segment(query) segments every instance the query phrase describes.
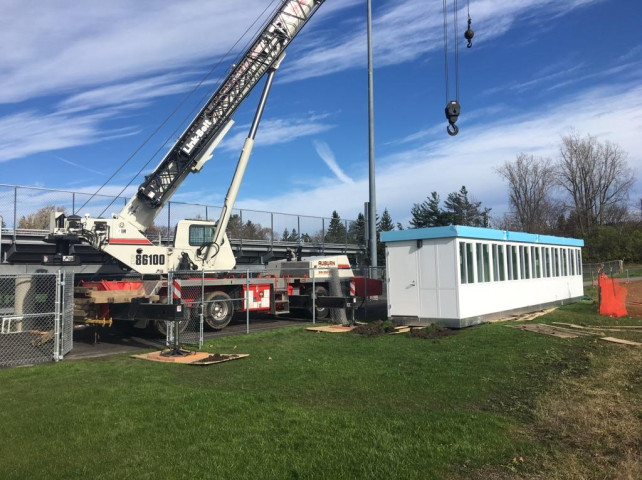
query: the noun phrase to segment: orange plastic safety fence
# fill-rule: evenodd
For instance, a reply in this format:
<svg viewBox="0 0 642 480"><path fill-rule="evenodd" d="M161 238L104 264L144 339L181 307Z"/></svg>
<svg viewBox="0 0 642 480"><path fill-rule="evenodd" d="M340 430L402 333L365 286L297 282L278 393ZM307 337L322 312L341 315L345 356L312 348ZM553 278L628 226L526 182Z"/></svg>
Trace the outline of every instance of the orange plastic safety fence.
<svg viewBox="0 0 642 480"><path fill-rule="evenodd" d="M622 317L627 315L627 311L625 305L627 293L627 289L620 284L617 280L609 278L606 274L602 273L598 276L598 283L600 290L599 314L615 317Z"/></svg>

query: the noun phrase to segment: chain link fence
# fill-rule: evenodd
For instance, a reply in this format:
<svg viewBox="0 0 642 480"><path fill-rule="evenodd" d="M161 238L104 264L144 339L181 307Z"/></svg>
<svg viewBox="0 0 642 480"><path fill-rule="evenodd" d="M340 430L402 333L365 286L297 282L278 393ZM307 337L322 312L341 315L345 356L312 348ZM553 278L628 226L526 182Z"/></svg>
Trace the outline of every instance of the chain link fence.
<svg viewBox="0 0 642 480"><path fill-rule="evenodd" d="M108 216L123 209L130 197L121 196L95 195L79 192L4 184L0 184L0 216L2 220L0 232L8 237L32 233L41 237L48 230L51 211L63 211L69 214L89 215L93 217ZM227 232L229 238L242 242L256 241L291 244L295 249L298 244L315 245L322 253L326 246L343 246L352 250L358 249L364 226L355 221L244 209L233 209ZM158 215L152 228L148 229L148 236L154 240L161 239L171 242L177 221L187 218L210 220L218 220L221 210L220 206L175 201L167 203Z"/></svg>
<svg viewBox="0 0 642 480"><path fill-rule="evenodd" d="M323 323L350 324L356 321L369 321L387 318L387 295L385 281L385 268L344 269L304 268L285 262L280 271L265 269L238 269L223 271L173 271L160 283L167 288L167 295L161 286L160 302L181 304L181 315L176 321L155 320L155 329L163 336L166 346L174 346L178 333L178 344L202 347L204 340L213 336L258 331L281 326ZM354 291L355 276L382 281L381 287L375 288L376 283L364 282ZM368 292L370 287L376 292Z"/></svg>
<svg viewBox="0 0 642 480"><path fill-rule="evenodd" d="M0 367L26 365L60 360L73 347L73 275L62 272L12 275L0 275Z"/></svg>
<svg viewBox="0 0 642 480"><path fill-rule="evenodd" d="M623 260L613 260L594 263L586 263L582 265L582 269L583 279L585 282L590 281L594 284L597 284L598 277L600 273L604 273L609 276L614 276L624 272L624 264Z"/></svg>

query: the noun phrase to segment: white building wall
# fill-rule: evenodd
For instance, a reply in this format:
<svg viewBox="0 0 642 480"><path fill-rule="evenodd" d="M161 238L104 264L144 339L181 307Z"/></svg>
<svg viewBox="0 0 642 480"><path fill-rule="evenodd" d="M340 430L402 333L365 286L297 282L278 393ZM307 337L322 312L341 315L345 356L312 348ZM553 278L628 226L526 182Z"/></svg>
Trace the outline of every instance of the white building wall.
<svg viewBox="0 0 642 480"><path fill-rule="evenodd" d="M462 320L488 316L503 312L523 309L581 297L583 293L583 281L581 271L581 249L577 247L454 237L390 242L386 246L386 255L388 290L388 317L408 317L426 320Z"/></svg>

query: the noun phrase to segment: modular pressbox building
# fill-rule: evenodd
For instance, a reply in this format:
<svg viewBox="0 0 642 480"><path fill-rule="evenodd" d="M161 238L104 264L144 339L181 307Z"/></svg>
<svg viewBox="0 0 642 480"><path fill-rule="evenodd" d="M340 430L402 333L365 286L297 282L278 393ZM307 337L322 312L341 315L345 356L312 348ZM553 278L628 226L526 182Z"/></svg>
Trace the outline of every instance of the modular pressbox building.
<svg viewBox="0 0 642 480"><path fill-rule="evenodd" d="M579 299L583 296L581 249L584 240L463 226L447 226L397 231L381 232L381 239L386 245L386 279L388 290L388 317L395 322L405 324L436 322L446 326L460 328L516 313L522 313Z"/></svg>

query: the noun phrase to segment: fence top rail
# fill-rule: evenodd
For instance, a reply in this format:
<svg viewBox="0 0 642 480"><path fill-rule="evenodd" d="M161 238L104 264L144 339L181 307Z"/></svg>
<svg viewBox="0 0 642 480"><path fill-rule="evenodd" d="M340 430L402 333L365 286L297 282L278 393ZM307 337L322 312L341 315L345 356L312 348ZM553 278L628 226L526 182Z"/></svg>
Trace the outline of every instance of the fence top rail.
<svg viewBox="0 0 642 480"><path fill-rule="evenodd" d="M89 192L82 192L62 189L58 189L12 184L0 183L0 187L17 188L31 190L54 192L81 195L93 195ZM238 211L289 216L325 220L330 220L333 218L329 217L281 212L256 210L238 207L233 209ZM203 207L209 207L221 210L222 206L188 202L175 201L171 201L168 203L175 205L181 205ZM107 198L128 200L131 197L99 194L95 196ZM357 220L349 219L341 219L342 222L354 222Z"/></svg>

